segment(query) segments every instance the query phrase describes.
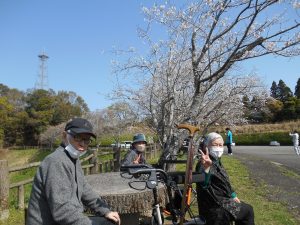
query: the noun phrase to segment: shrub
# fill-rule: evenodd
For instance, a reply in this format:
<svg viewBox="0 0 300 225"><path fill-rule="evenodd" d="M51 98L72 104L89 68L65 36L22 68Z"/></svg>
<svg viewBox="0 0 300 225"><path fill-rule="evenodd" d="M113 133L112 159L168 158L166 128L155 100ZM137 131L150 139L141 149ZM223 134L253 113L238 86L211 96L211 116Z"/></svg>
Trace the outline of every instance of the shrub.
<svg viewBox="0 0 300 225"><path fill-rule="evenodd" d="M268 144L272 141L276 141L280 143L280 145L290 145L292 144L291 137L290 137L288 132L270 132L268 133L262 133L242 134L233 134L233 141L238 145L270 145Z"/></svg>

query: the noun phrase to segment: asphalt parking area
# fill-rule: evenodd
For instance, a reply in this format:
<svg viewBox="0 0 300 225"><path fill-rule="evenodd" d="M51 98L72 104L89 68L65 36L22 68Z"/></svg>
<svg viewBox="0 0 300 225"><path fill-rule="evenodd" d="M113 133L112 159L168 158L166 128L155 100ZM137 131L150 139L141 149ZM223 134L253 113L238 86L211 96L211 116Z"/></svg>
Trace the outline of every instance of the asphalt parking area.
<svg viewBox="0 0 300 225"><path fill-rule="evenodd" d="M281 164L271 162L267 160L261 159L257 157L243 154L237 154L233 156L242 161L244 165L248 168L251 178L255 180L256 182L261 183L267 186L267 196L270 200L275 201L281 202L287 205L288 208L300 221L300 173L296 176L290 176L286 175L283 171L288 168L285 167Z"/></svg>

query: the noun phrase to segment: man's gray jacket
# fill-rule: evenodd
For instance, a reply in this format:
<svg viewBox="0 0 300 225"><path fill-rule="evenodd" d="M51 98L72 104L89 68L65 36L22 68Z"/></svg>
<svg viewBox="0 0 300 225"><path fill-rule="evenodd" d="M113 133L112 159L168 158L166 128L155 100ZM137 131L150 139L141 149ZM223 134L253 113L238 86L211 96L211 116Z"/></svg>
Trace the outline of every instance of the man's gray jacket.
<svg viewBox="0 0 300 225"><path fill-rule="evenodd" d="M85 179L79 160L73 161L67 154L67 153L63 147L59 147L57 150L45 158L41 164L35 176L29 203L26 224L29 225L82 225L88 225L92 224L88 217L83 214L84 206L85 206L96 212L98 215L102 216L110 211L107 205L92 189Z"/></svg>

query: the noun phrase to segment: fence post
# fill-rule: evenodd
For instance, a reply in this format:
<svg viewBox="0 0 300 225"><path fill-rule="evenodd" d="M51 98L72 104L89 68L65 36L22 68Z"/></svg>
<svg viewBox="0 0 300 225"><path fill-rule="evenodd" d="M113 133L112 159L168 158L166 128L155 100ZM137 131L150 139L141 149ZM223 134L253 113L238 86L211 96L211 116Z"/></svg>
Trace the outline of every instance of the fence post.
<svg viewBox="0 0 300 225"><path fill-rule="evenodd" d="M145 155L145 160L151 160L152 155L151 154L151 146L149 145L146 146L145 154L144 157Z"/></svg>
<svg viewBox="0 0 300 225"><path fill-rule="evenodd" d="M159 157L158 156L158 153L156 143L153 143L153 146L155 158Z"/></svg>
<svg viewBox="0 0 300 225"><path fill-rule="evenodd" d="M115 147L117 146L113 147L113 157L114 163L113 168L114 166L114 172L116 172L120 171L120 163L121 159L120 161L121 155L120 157L121 148L119 147Z"/></svg>
<svg viewBox="0 0 300 225"><path fill-rule="evenodd" d="M20 209L24 209L25 204L24 203L24 185L20 185L18 188L18 208Z"/></svg>
<svg viewBox="0 0 300 225"><path fill-rule="evenodd" d="M99 164L99 173L103 173L103 163L101 161Z"/></svg>
<svg viewBox="0 0 300 225"><path fill-rule="evenodd" d="M109 163L110 165L110 169L111 173L113 171L115 171L114 168L114 160L112 158L109 162L111 163Z"/></svg>
<svg viewBox="0 0 300 225"><path fill-rule="evenodd" d="M91 168L90 173L93 174L97 174L99 170L98 159L98 149L94 149L93 152L93 157L89 160L89 164L93 164L94 166Z"/></svg>
<svg viewBox="0 0 300 225"><path fill-rule="evenodd" d="M9 174L8 161L6 160L0 160L0 221L8 219L9 215Z"/></svg>
<svg viewBox="0 0 300 225"><path fill-rule="evenodd" d="M105 168L105 172L108 172L108 169L109 161L104 161Z"/></svg>
<svg viewBox="0 0 300 225"><path fill-rule="evenodd" d="M154 145L150 144L150 157L151 159L155 158L155 156L153 146Z"/></svg>

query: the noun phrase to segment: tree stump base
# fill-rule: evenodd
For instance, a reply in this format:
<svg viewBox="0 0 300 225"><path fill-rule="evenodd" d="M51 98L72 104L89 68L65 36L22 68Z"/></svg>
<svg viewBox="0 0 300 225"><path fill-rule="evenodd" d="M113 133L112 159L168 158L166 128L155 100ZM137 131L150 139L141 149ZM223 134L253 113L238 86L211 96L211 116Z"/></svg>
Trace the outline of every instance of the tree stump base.
<svg viewBox="0 0 300 225"><path fill-rule="evenodd" d="M145 188L145 182L141 182L141 180L133 178L129 179L120 176L120 172L110 172L112 173L107 173L90 175L86 176L88 182L99 196L106 201L113 211L117 211L120 215L122 219L122 225L133 225L138 224L138 222L140 215L152 210L152 206L154 201L153 197L153 193L151 189ZM161 183L158 188L158 200L161 206L165 206L167 200L166 189ZM133 182L131 185L140 190L133 189L129 186L129 182Z"/></svg>

